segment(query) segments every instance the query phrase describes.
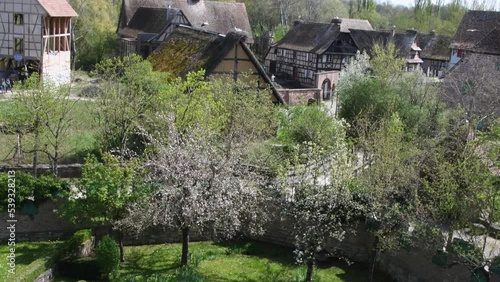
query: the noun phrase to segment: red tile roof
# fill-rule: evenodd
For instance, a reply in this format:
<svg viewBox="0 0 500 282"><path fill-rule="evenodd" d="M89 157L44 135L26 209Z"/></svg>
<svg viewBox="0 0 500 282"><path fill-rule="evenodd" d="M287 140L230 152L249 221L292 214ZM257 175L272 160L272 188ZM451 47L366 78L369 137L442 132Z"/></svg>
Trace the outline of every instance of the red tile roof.
<svg viewBox="0 0 500 282"><path fill-rule="evenodd" d="M51 17L74 17L78 16L78 15L66 0L37 0L40 4Z"/></svg>

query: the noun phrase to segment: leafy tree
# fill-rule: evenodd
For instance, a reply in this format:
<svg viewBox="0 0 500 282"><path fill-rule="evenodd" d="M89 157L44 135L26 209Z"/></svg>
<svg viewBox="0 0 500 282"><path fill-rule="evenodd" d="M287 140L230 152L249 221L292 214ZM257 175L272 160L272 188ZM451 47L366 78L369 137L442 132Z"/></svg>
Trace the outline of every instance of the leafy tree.
<svg viewBox="0 0 500 282"><path fill-rule="evenodd" d="M359 119L367 118L373 122L388 118L396 111L403 122L405 131L425 136L430 136L440 129L442 124L442 107L436 98L438 88L426 79L425 75L420 72L403 73L404 60L398 58L394 45L390 44L387 50L382 50L380 46L375 46L372 58L368 65L366 56L358 55L357 59L350 64L342 74L338 85L340 104L339 116L346 119L355 128ZM372 76L368 75L368 69L372 69Z"/></svg>
<svg viewBox="0 0 500 282"><path fill-rule="evenodd" d="M151 64L136 55L132 55L122 58L118 58L101 61L96 67L95 74L102 78L101 86L102 92L96 99L95 103L100 127L100 142L105 152L113 151L123 160L141 153L142 147L141 141L136 135L138 128L147 127L150 116L153 116L159 106L161 90L166 81L166 76L162 73L153 72Z"/></svg>
<svg viewBox="0 0 500 282"><path fill-rule="evenodd" d="M264 213L259 213L260 209L258 201L260 193L258 189L259 179L252 175L248 168L240 164L238 155L231 151L213 136L208 130L201 128L193 129L189 131L180 131L172 126L172 120L167 120L163 123L168 130L168 135L163 139L150 139L155 149L155 153L147 164L150 169L149 180L157 187L155 194L149 198L134 205L128 210L129 215L119 224L140 231L152 225L164 226L177 229L182 232L182 248L181 265L188 265L188 253L189 233L194 231L207 233L217 238L231 238L241 230L247 228L252 232L259 231L259 225L257 221L265 218Z"/></svg>
<svg viewBox="0 0 500 282"><path fill-rule="evenodd" d="M266 213L261 211L264 207L258 204L263 193L259 188L263 179L248 166L242 165L244 153L250 143L269 136L269 126L272 122L272 105L269 92L254 89L242 84L228 80L215 80L208 82L203 80L203 72L189 74L185 83L177 79L166 91L163 102L164 110L157 115L156 126L164 130L144 134L150 143L151 151L147 165L149 173L148 181L155 184L156 190L146 201L137 203L128 209L129 215L119 224L139 232L152 225L163 226L178 229L182 234L183 245L181 259L181 264L186 265L188 261L189 232L205 232L217 238L229 238L243 230L250 232L260 231L260 222L266 218Z"/></svg>
<svg viewBox="0 0 500 282"><path fill-rule="evenodd" d="M92 156L87 157L84 165L82 169L82 177L77 181L75 189L72 190L69 196L69 200L62 205L59 212L62 217L73 223L81 223L83 222L105 224L109 223L113 224L118 220L123 218L128 204L146 195L148 187L142 183L142 174L137 160L121 161L117 158L105 152L102 156L102 163L98 161L96 157ZM118 239L120 246L120 258L123 262L123 233L118 229Z"/></svg>
<svg viewBox="0 0 500 282"><path fill-rule="evenodd" d="M361 158L360 163L361 167L356 178L356 186L364 207L364 213L367 220L368 229L374 234L375 238L373 243L369 277L372 282L376 263L381 253L387 250L400 248L398 244L402 234L407 232L409 224L412 220L414 198L418 182L418 172L419 149L410 141L406 141L404 126L399 116L395 114L388 120L384 119L375 124L368 121L358 122L358 154Z"/></svg>
<svg viewBox="0 0 500 282"><path fill-rule="evenodd" d="M304 105L299 105L288 109L280 109L278 112L278 117L280 121L278 129L278 141L291 146L308 142L314 143L319 146L324 148L337 143L339 138L343 136L336 131L342 128L341 122L333 117L323 105L312 105L308 106Z"/></svg>
<svg viewBox="0 0 500 282"><path fill-rule="evenodd" d="M436 225L447 226L448 231L446 245L447 250L452 250L452 240L454 231L466 228L476 229L473 224L477 222L484 223L488 229L492 223L497 221L499 217L498 192L498 177L489 168L488 157L482 153L482 146L474 142L466 142L463 133L458 132L454 135L451 135L442 142L439 147L429 153L429 156L423 169L422 186L418 194L418 202L420 210L425 212L425 217ZM479 261L466 261L465 263L474 267L481 266L487 258L482 255L486 249L486 236L484 236Z"/></svg>
<svg viewBox="0 0 500 282"><path fill-rule="evenodd" d="M72 38L73 42L73 51L76 51L73 58L76 68L81 68L85 70L91 70L94 65L103 60L114 57L116 48L116 26L118 22L118 18L121 1L116 0L110 1L88 0L69 0L70 3L79 16L73 22L72 30L73 34Z"/></svg>
<svg viewBox="0 0 500 282"><path fill-rule="evenodd" d="M297 145L296 165L292 166L291 173L287 174L283 180L281 191L283 196L281 201L284 218L290 222L291 233L295 239L295 250L297 261L307 265L306 281L312 281L315 256L319 252L326 249L328 243L334 240L341 241L349 227L350 222L357 209L349 188L349 184L353 174L353 167L350 162L348 149L345 143L345 132L341 126L337 125L337 137L331 147L324 149L311 142L307 142L302 145Z"/></svg>

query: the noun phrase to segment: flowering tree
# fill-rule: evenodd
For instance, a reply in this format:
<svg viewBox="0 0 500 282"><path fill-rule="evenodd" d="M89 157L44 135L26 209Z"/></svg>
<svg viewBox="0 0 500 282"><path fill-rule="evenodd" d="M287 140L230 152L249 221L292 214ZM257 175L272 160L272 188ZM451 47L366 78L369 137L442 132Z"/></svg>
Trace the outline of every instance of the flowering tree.
<svg viewBox="0 0 500 282"><path fill-rule="evenodd" d="M285 218L292 222L291 232L295 238L296 260L307 265L306 281L311 281L313 272L315 255L326 248L328 243L334 240L340 241L349 227L350 220L356 210L356 205L352 198L352 194L349 189L349 185L353 172L348 150L344 138L336 138L337 142L330 148L323 149L309 142L296 147L297 151L296 161L291 174L284 180L282 191L284 199L283 210ZM337 126L337 135L345 137L345 131L341 126Z"/></svg>
<svg viewBox="0 0 500 282"><path fill-rule="evenodd" d="M147 181L155 186L154 193L130 207L126 218L118 223L122 226L140 232L151 226L159 226L181 230L182 236L182 248L181 265L188 265L189 232L199 232L217 238L231 238L239 232L259 233L261 224L267 217L263 205L259 204L264 195L260 188L264 178L242 163L248 144L266 136L272 117L272 106L269 93L265 91L255 90L236 82L214 80L210 82L203 81L203 73L189 74L186 82L176 81L165 99L166 111L157 116L156 127L163 130L144 134L152 151L145 166L148 171Z"/></svg>
<svg viewBox="0 0 500 282"><path fill-rule="evenodd" d="M177 229L182 232L182 252L181 265L188 265L188 253L189 233L195 231L223 239L231 238L244 228L248 231L254 233L261 231L259 221L266 218L259 205L259 197L261 193L259 189L260 178L254 174L246 167L240 164L238 154L225 150L221 143L215 140L208 131L203 129L182 132L170 125L167 136L163 139L150 139L156 152L146 165L150 172L148 180L156 185L155 194L143 202L138 202L129 209L129 216L120 223L139 232L150 226L160 226Z"/></svg>

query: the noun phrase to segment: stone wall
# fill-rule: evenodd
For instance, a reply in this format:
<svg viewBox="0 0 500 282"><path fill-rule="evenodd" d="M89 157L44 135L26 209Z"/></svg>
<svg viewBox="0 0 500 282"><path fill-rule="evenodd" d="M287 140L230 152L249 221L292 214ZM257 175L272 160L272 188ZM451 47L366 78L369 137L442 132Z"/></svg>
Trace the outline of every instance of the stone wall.
<svg viewBox="0 0 500 282"><path fill-rule="evenodd" d="M395 252L386 252L381 255L379 262L379 268L397 281L406 282L440 281L451 282L471 281L471 270L464 266L457 264L448 268L442 268L431 262L435 252L419 248L412 248L408 250L399 250ZM72 225L58 218L54 210L57 209L58 203L48 201L40 206L37 214L33 216L17 216L16 231L16 237L17 241L32 240L54 240L69 236L77 230L89 227L82 225ZM346 234L344 240L340 242L333 242L327 248L332 254L345 257L354 262L365 263L369 261L374 236L364 228L364 224L360 222L353 233ZM124 241L125 245L139 245L161 243L172 243L181 241L181 233L176 230L166 230L158 228L148 230L137 237L132 234L127 234ZM268 226L264 235L255 239L285 246L293 246L293 238L287 230L290 224L286 222L277 220ZM94 235L101 235L112 232L109 226L94 229ZM190 235L190 241L202 241L208 238L193 231ZM9 234L7 229L0 231L0 236L3 241ZM0 220L7 222L7 213L0 214ZM496 275L490 281L500 281Z"/></svg>
<svg viewBox="0 0 500 282"><path fill-rule="evenodd" d="M82 164L64 164L58 165L58 177L63 178L77 178L81 177L81 172ZM5 172L13 170L16 171L21 171L29 173L32 171L32 165L0 165L0 172ZM50 169L49 165L43 164L38 165L38 172L41 174L45 174L47 175L52 173Z"/></svg>
<svg viewBox="0 0 500 282"><path fill-rule="evenodd" d="M302 89L277 89L279 93L282 97L286 104L291 105L303 104L307 104L310 99L314 99L319 102L321 101L321 89L311 88L306 88Z"/></svg>
<svg viewBox="0 0 500 282"><path fill-rule="evenodd" d="M56 240L61 238L65 238L80 229L88 227L88 225L73 225L59 218L56 213L59 203L57 202L50 201L40 205L38 208L38 213L34 215L21 215L17 212L15 218L17 221L15 224L16 241L39 241ZM8 229L2 228L0 231L0 239L3 240L9 238L10 233ZM7 212L0 213L0 222L7 222L9 218Z"/></svg>

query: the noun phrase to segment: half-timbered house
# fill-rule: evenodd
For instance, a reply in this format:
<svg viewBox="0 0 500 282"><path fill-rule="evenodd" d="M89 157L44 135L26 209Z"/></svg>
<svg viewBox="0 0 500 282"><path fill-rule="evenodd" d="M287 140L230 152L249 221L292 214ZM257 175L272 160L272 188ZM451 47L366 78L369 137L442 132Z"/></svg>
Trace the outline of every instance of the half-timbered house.
<svg viewBox="0 0 500 282"><path fill-rule="evenodd" d="M334 19L331 24L295 22L291 30L279 41L272 46L266 56L265 64L267 72L278 77L295 81L304 86L312 87L316 85L315 74L322 71L341 70L344 64L348 63L352 57L356 55L357 48L349 34L349 28L364 28L372 31L373 29L367 20L343 19Z"/></svg>
<svg viewBox="0 0 500 282"><path fill-rule="evenodd" d="M34 71L39 72L45 80L50 80L56 83L70 83L71 51L71 18L78 16L66 0L0 0L0 69L2 78L13 75L13 79L18 79L20 74L24 74Z"/></svg>
<svg viewBox="0 0 500 282"><path fill-rule="evenodd" d="M172 76L185 78L188 73L194 71L205 70L205 76L216 77L229 77L234 80L238 80L243 81L251 87L262 88L260 89L270 88L272 93L272 100L277 103L283 103L283 99L274 87L269 77L245 42L246 38L246 34L239 32L231 32L225 35L197 28L187 26L179 25L149 57L153 65L155 71L169 72Z"/></svg>
<svg viewBox="0 0 500 282"><path fill-rule="evenodd" d="M365 20L351 19L343 19L335 18L330 24L316 23L305 23L302 21L296 21L290 31L279 41L272 45L266 56L265 63L266 70L268 74L277 78L284 87L293 88L317 88L322 89L322 100L330 99L330 95L338 77L338 72L355 56L358 49L355 44L350 35L350 29L354 28L372 30L373 29L369 22Z"/></svg>
<svg viewBox="0 0 500 282"><path fill-rule="evenodd" d="M421 66L423 71L427 76L434 77L442 76L445 70L447 69L450 58L450 51L449 46L451 41L451 37L446 36L437 34L434 30L429 33L418 33L416 38L417 44L422 50L420 53L420 57L423 61Z"/></svg>
<svg viewBox="0 0 500 282"><path fill-rule="evenodd" d="M159 45L180 24L224 34L235 31L241 31L247 33L247 39L246 43L253 44L253 39L247 13L246 8L244 3L197 0L123 0L118 26L117 33L121 41L122 56L132 53L138 53L145 57Z"/></svg>

